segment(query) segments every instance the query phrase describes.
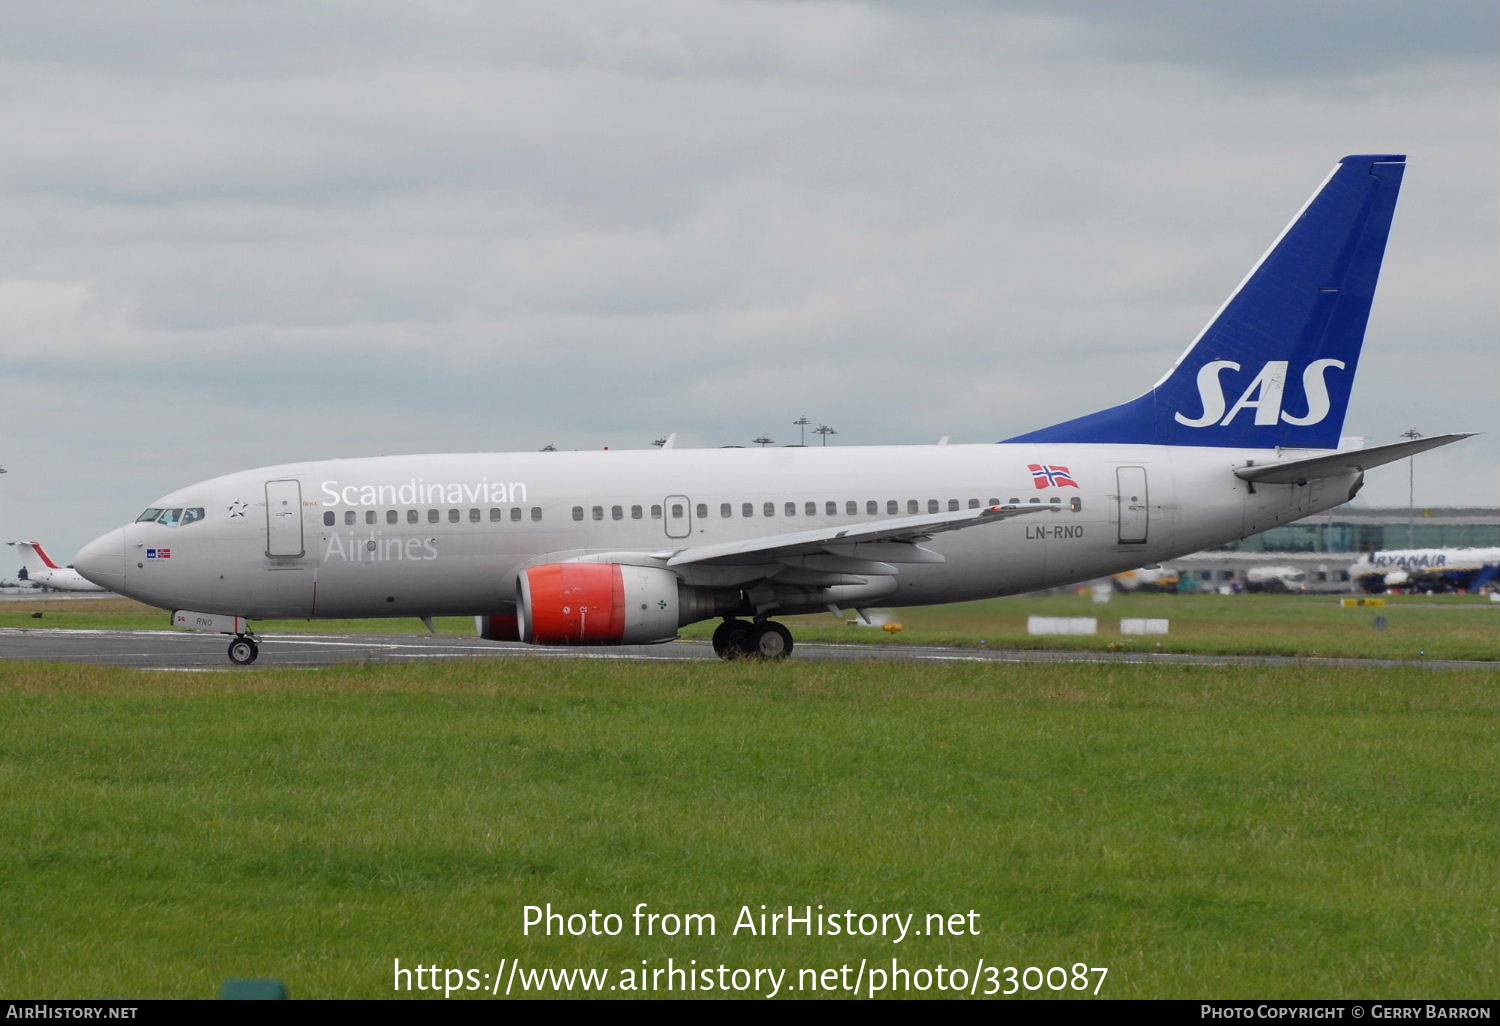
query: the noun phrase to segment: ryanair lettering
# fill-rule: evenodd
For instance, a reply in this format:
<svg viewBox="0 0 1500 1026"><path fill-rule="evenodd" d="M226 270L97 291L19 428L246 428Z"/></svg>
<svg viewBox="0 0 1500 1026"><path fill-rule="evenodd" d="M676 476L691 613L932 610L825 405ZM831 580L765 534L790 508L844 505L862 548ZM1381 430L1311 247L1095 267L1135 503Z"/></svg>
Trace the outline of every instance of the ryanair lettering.
<svg viewBox="0 0 1500 1026"><path fill-rule="evenodd" d="M1202 410L1197 418L1189 418L1180 412L1173 414L1177 423L1190 427L1226 426L1245 410L1254 410L1254 424L1264 426L1275 425L1278 421L1297 426L1315 425L1327 417L1331 407L1325 372L1331 368L1346 369L1345 362L1334 359L1322 359L1311 362L1303 371L1301 383L1307 406L1304 413L1293 415L1284 408L1283 399L1289 363L1285 361L1268 361L1226 412L1227 400L1220 376L1225 370L1240 371L1241 364L1228 360L1212 360L1199 369L1196 379Z"/></svg>
<svg viewBox="0 0 1500 1026"><path fill-rule="evenodd" d="M476 482L458 483L427 482L418 476L400 484L356 484L342 485L337 481L324 481L320 488L326 497L322 506L412 506L420 504L435 504L522 503L527 501L527 485L523 482L491 482L485 477Z"/></svg>

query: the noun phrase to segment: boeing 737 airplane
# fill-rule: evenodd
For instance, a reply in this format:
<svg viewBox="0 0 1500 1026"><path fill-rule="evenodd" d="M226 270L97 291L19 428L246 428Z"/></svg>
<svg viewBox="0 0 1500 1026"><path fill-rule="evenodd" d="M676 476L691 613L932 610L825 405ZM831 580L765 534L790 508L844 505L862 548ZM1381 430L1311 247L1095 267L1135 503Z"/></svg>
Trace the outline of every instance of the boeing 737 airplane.
<svg viewBox="0 0 1500 1026"><path fill-rule="evenodd" d="M987 445L622 451L384 456L279 465L218 477L157 498L136 520L89 543L75 561L87 579L170 611L177 626L230 634L229 659L248 664L258 655L250 620L271 618L474 615L482 638L548 645L605 645L668 642L688 623L723 617L712 641L720 656L786 657L791 634L774 616L880 605L911 606L1000 596L1102 577L1239 539L1344 503L1361 488L1364 471L1467 436L1454 433L1362 449L1340 448L1340 436L1404 166L1403 155L1344 157L1176 363L1144 395L1112 408Z"/></svg>
<svg viewBox="0 0 1500 1026"><path fill-rule="evenodd" d="M51 559L38 541L6 543L16 547L21 555L28 580L44 589L64 591L98 592L108 590L85 578L75 569L60 567Z"/></svg>

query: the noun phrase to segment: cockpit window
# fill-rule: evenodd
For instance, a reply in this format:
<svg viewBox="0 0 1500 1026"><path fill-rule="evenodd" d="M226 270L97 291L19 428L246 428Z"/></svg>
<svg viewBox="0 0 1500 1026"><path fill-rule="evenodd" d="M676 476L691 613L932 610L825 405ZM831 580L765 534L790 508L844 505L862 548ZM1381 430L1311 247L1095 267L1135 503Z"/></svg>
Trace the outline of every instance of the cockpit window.
<svg viewBox="0 0 1500 1026"><path fill-rule="evenodd" d="M179 527L189 525L205 519L205 509L201 507L173 508L168 509L156 508L148 509L138 518L137 522L144 522L155 521L165 527Z"/></svg>

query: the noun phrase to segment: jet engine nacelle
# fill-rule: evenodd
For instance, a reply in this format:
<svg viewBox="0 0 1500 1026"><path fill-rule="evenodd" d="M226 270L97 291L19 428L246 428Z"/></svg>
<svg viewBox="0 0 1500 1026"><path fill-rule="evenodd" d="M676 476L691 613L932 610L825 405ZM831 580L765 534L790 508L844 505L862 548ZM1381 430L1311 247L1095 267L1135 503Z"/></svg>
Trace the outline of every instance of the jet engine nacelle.
<svg viewBox="0 0 1500 1026"><path fill-rule="evenodd" d="M605 563L576 563L543 564L522 570L517 579L517 616L520 639L531 644L556 645L597 645L658 643L674 639L681 623L703 618L692 611L685 620L678 576L661 568Z"/></svg>

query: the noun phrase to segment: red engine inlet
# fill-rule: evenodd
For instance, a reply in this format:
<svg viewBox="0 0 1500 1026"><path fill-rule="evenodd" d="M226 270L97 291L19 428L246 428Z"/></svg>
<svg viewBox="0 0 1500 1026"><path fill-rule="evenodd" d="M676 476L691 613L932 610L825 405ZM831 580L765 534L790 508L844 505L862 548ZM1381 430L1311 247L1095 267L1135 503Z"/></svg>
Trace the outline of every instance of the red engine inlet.
<svg viewBox="0 0 1500 1026"><path fill-rule="evenodd" d="M657 568L605 563L562 563L531 567L518 574L517 609L520 640L546 645L595 645L651 643L671 640L676 636L681 610L677 576Z"/></svg>

